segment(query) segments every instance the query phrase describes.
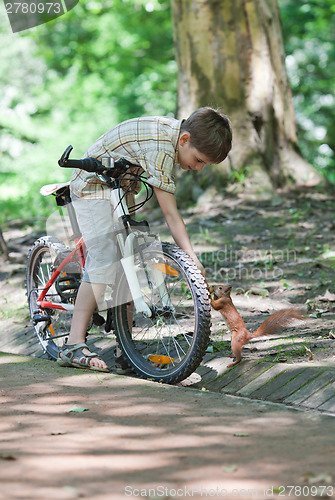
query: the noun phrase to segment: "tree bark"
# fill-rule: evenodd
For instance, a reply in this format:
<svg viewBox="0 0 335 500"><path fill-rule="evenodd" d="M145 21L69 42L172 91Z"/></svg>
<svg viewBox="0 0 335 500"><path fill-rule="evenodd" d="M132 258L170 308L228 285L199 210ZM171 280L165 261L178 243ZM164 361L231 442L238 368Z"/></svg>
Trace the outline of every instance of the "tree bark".
<svg viewBox="0 0 335 500"><path fill-rule="evenodd" d="M277 0L171 0L176 54L178 66L178 114L182 117L186 117L198 107L207 105L220 108L231 118L233 130L233 149L229 155L230 167L236 171L245 167L262 168L262 172L266 171L274 186L282 186L292 182L316 182L320 179L313 167L302 158L298 145L292 96L285 66L285 57L281 24Z"/></svg>
<svg viewBox="0 0 335 500"><path fill-rule="evenodd" d="M5 261L8 260L9 254L9 250L7 245L3 236L2 228L0 226L0 248L2 255L1 254L1 259Z"/></svg>

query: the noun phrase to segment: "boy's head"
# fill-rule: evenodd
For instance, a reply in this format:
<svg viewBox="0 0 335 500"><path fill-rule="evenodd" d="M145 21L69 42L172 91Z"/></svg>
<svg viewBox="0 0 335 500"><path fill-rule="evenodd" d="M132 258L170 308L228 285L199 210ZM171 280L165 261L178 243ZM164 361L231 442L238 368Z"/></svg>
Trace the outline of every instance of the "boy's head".
<svg viewBox="0 0 335 500"><path fill-rule="evenodd" d="M189 118L182 123L179 139L179 158L181 167L186 170L201 170L205 164L214 164L222 162L227 156L232 146L232 132L230 122L227 116L209 107L202 107L191 114Z"/></svg>

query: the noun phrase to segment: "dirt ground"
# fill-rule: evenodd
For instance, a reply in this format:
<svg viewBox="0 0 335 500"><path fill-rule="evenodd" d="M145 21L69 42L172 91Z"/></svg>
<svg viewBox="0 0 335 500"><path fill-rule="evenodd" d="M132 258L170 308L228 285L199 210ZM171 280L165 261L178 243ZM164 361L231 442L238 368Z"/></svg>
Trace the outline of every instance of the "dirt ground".
<svg viewBox="0 0 335 500"><path fill-rule="evenodd" d="M335 199L332 192L319 192L313 189L303 189L291 191L272 193L262 197L248 193L225 193L225 197L217 196L211 201L204 196L197 207L188 211L185 221L195 247L207 271L208 283L223 283L233 285L233 300L249 330L254 331L268 315L279 309L294 306L302 310L306 316L304 323L297 324L274 338L256 339L244 347L244 355L249 358L261 358L267 360L294 363L305 361L335 361L334 339L335 315L335 268L334 217ZM214 349L230 356L230 335L219 313L213 311L212 341Z"/></svg>
<svg viewBox="0 0 335 500"><path fill-rule="evenodd" d="M334 217L335 199L332 192L319 191L314 188L258 195L247 193L235 193L233 185L230 192L209 197L208 193L200 196L198 205L181 211L192 242L207 271L207 279L210 284L221 283L233 285L233 299L248 328L252 331L256 329L270 312L293 305L306 313L306 320L275 337L255 339L244 348L244 357L282 362L295 363L302 361L335 361L335 268ZM29 324L24 287L24 275L26 255L34 240L45 233L45 228L40 229L33 221L11 221L4 229L4 236L9 248L9 261L0 261L0 288L1 292L0 329L8 331L21 325ZM212 311L212 349L226 356L230 356L230 335L219 312ZM171 239L158 209L140 213L150 221L152 230L160 233L162 241Z"/></svg>
<svg viewBox="0 0 335 500"><path fill-rule="evenodd" d="M129 497L161 498L191 497L262 498L334 498L334 420L316 412L303 412L276 405L178 387L172 387L112 374L97 374L59 367L54 362L2 354L0 358L0 439L0 499L31 500L89 498L100 500ZM193 243L206 268L209 283L228 283L234 286L233 300L250 330L255 329L269 312L292 304L306 311L306 321L285 331L285 335L253 341L245 348L244 357L275 360L279 362L296 363L303 361L335 361L334 347L335 289L334 199L331 193L307 190L274 194L265 198L229 192L210 201L204 194L198 206L182 211ZM33 240L45 233L28 221L12 221L5 229L4 235L10 249L9 260L0 264L1 308L0 329L7 332L29 323L23 284L26 253ZM213 312L211 349L230 355L229 334L220 314ZM150 217L152 229L161 232L163 240L169 238L158 211L151 211Z"/></svg>
<svg viewBox="0 0 335 500"><path fill-rule="evenodd" d="M305 412L289 409L284 406L166 385L110 374L98 374L60 367L54 362L33 358L0 354L0 464L0 500L69 500L79 498L99 500L130 498L170 499L177 498L258 498L262 499L299 498L334 498L334 462L335 458L334 418L313 411Z"/></svg>

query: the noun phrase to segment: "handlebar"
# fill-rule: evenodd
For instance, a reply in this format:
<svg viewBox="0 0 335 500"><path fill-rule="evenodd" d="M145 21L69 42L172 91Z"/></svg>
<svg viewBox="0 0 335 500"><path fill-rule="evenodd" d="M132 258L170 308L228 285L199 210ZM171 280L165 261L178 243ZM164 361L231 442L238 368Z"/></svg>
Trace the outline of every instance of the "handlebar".
<svg viewBox="0 0 335 500"><path fill-rule="evenodd" d="M96 173L99 179L112 186L111 179L118 179L118 184L124 191L124 196L128 193L133 193L137 194L140 191L141 183L138 188L139 180L145 188L146 195L144 200L141 201L133 206L129 207L129 210L135 210L142 207L153 195L153 188L145 181L140 173L132 171L131 167L135 167L135 171L139 168L143 171L139 165L133 164L128 161L124 158L115 161L112 167L105 166L103 163L96 158L90 157L79 160L68 159L73 148L70 144L64 152L58 162L59 166L65 168L78 168L90 172Z"/></svg>
<svg viewBox="0 0 335 500"><path fill-rule="evenodd" d="M77 160L69 159L69 156L73 148L70 144L66 149L61 157L58 161L59 166L63 168L76 168L84 170L88 172L96 173L102 175L109 177L118 178L122 174L124 174L128 167L134 166L123 158L115 161L113 167L108 167L104 166L102 162L96 158L90 157L83 159Z"/></svg>

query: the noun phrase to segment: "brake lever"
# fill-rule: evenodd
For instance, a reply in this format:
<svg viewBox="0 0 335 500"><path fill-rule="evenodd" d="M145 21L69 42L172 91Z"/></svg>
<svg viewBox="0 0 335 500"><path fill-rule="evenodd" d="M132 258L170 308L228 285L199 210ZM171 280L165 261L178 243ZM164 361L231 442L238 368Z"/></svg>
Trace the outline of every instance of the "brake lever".
<svg viewBox="0 0 335 500"><path fill-rule="evenodd" d="M99 178L102 182L107 183L111 183L111 181L114 181L114 178L106 175L103 174L105 173L97 173L96 172L95 177Z"/></svg>
<svg viewBox="0 0 335 500"><path fill-rule="evenodd" d="M64 166L67 162L69 158L69 156L72 150L73 150L73 146L71 145L69 145L64 152L61 157L58 161L59 166Z"/></svg>

